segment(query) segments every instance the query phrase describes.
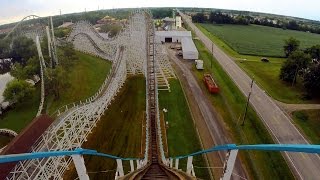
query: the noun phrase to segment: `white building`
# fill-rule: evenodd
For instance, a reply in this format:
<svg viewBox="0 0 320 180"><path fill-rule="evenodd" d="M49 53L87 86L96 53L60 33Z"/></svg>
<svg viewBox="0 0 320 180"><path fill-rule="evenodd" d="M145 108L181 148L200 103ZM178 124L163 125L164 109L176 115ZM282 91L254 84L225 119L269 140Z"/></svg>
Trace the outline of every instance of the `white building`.
<svg viewBox="0 0 320 180"><path fill-rule="evenodd" d="M183 59L194 59L192 60L198 59L198 51L192 39L192 36L191 31L156 31L155 34L155 43L161 43L165 42L169 43L173 42L177 43L181 43L182 47Z"/></svg>
<svg viewBox="0 0 320 180"><path fill-rule="evenodd" d="M183 37L181 43L182 45L183 59L191 59L193 60L198 59L198 51L192 39L193 38L187 37Z"/></svg>
<svg viewBox="0 0 320 180"><path fill-rule="evenodd" d="M176 19L175 17L176 23L175 21L176 25L176 29L178 29L182 27L182 23L181 16L176 16Z"/></svg>
<svg viewBox="0 0 320 180"><path fill-rule="evenodd" d="M181 42L181 39L185 37L189 37L190 39L192 38L191 31L156 31L155 34L155 41L156 43L167 42Z"/></svg>

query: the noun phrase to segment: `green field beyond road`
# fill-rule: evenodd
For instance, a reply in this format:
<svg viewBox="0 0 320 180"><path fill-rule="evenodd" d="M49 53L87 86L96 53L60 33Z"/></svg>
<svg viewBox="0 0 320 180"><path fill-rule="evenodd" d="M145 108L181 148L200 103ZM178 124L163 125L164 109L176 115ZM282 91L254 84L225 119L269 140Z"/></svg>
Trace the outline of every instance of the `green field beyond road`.
<svg viewBox="0 0 320 180"><path fill-rule="evenodd" d="M293 112L293 119L295 123L299 125L299 126L309 138L313 144L320 144L320 111L319 109L317 110L305 110Z"/></svg>
<svg viewBox="0 0 320 180"><path fill-rule="evenodd" d="M291 83L287 83L279 79L279 75L282 64L287 59L283 58L276 58L268 57L269 61L268 63L262 62L261 59L262 56L246 55L239 54L239 53L232 49L232 47L230 46L214 32L208 31L204 26L215 27L217 25L203 24L197 24L198 28L219 47L235 61L250 77L254 77L256 83L265 90L271 96L275 99L282 102L287 103L314 103L320 101L317 99L308 100L304 98L304 90L300 79L298 79L298 83L293 87ZM236 28L250 28L250 27L238 25L224 25L219 28L226 28L226 29L235 27ZM257 26L253 26L253 28L269 28L271 27ZM304 32L293 31L289 31L296 33L302 33ZM282 51L282 47L280 44L280 51ZM259 43L256 48L259 49ZM272 28L272 29L280 30L276 28ZM304 33L309 35L311 33ZM284 43L282 40L282 46Z"/></svg>
<svg viewBox="0 0 320 180"><path fill-rule="evenodd" d="M290 38L288 37L293 37L297 39L301 42L301 48L309 47L316 44L320 44L320 35L316 34L298 31L289 30L285 30L278 28L254 25L221 25L205 24L201 24L205 29L217 36L227 44L234 50L241 54L253 55L264 56L273 56L280 57L284 56L283 50L284 40Z"/></svg>

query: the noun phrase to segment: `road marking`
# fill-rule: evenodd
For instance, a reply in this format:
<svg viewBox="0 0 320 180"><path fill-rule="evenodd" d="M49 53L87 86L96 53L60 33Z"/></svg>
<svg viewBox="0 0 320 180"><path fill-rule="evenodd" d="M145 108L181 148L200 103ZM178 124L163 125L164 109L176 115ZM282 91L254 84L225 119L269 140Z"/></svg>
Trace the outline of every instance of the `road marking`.
<svg viewBox="0 0 320 180"><path fill-rule="evenodd" d="M272 117L276 124L279 125L280 123L277 117L273 115Z"/></svg>

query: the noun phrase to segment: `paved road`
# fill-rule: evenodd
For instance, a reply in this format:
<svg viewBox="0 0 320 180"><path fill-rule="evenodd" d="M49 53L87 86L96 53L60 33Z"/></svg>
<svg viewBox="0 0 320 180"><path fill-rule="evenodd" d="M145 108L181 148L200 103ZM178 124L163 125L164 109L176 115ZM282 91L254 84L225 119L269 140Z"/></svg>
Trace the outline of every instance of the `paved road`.
<svg viewBox="0 0 320 180"><path fill-rule="evenodd" d="M253 92L251 96L250 103L254 108L277 143L288 144L292 143L297 144L308 144L308 142L292 123L290 118L288 118L284 112L279 108L272 98L267 95L261 88L254 84L253 88ZM209 50L213 47L213 53L215 57L220 64L229 75L244 95L247 96L250 89L250 84L251 80L247 74L241 70L235 62L219 48L196 27L187 16L180 12L185 23L186 23L193 29L196 34ZM318 155L314 154L292 153L283 153L287 161L297 178L302 179L320 179L320 159Z"/></svg>
<svg viewBox="0 0 320 180"><path fill-rule="evenodd" d="M193 75L190 66L185 62L183 62L175 56L175 51L168 49L169 54L170 58L177 66L179 68L178 73L180 79L182 75L186 83L187 88L190 89L202 116L201 119L196 119L198 127L200 127L198 123L202 123L198 121L204 121L206 126L208 129L211 139L215 142L210 146L232 143L232 140L228 136L228 134L221 123L223 122L217 115L212 104L207 97L200 87L197 81ZM239 176L243 177L247 177L246 176L245 172L240 162L239 157L236 162L235 168L233 172L238 176L233 176L232 179L240 179ZM220 152L216 154L220 157L218 159L220 166L224 163L226 154L226 152ZM217 178L221 177L220 171ZM201 140L205 141L208 139L203 139ZM214 175L217 177L217 174ZM207 142L202 142L205 143Z"/></svg>

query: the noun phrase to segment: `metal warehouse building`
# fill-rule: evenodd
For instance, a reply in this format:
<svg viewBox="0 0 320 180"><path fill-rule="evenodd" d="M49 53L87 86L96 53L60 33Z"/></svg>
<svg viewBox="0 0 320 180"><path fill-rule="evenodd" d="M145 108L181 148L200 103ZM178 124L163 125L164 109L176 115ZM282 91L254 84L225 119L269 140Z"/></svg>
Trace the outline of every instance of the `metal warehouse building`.
<svg viewBox="0 0 320 180"><path fill-rule="evenodd" d="M190 31L156 31L155 34L155 41L156 43L167 42L181 42L181 39L185 37L189 37L191 38L192 36Z"/></svg>
<svg viewBox="0 0 320 180"><path fill-rule="evenodd" d="M183 59L198 59L198 51L192 39L192 36L191 31L156 31L155 34L155 41L156 43L169 42L167 43L176 42L181 43L182 47Z"/></svg>
<svg viewBox="0 0 320 180"><path fill-rule="evenodd" d="M181 39L182 43L181 41L182 46L183 58L184 59L198 59L198 51L191 37L185 37Z"/></svg>

